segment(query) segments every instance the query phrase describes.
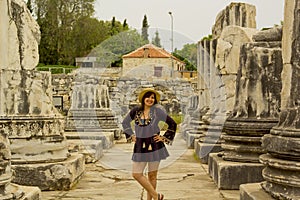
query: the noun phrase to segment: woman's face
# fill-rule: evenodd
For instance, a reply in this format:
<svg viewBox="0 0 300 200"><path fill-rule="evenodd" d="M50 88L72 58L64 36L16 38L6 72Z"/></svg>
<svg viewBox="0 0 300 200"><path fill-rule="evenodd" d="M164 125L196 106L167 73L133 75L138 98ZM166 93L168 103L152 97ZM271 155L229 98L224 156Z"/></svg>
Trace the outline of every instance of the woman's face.
<svg viewBox="0 0 300 200"><path fill-rule="evenodd" d="M144 101L145 105L145 106L152 107L150 106L154 105L155 100L155 96L156 95L152 94L148 97L145 97Z"/></svg>

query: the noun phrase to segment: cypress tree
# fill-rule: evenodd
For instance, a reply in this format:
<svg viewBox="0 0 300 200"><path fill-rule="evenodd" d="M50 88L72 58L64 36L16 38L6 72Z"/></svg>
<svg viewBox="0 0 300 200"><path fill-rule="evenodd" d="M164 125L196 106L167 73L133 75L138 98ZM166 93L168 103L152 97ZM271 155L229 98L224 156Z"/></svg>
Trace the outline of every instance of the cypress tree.
<svg viewBox="0 0 300 200"><path fill-rule="evenodd" d="M149 25L147 20L147 16L145 14L143 19L142 26L142 37L147 43L149 42L148 37L149 36L148 31Z"/></svg>
<svg viewBox="0 0 300 200"><path fill-rule="evenodd" d="M155 33L155 38L153 39L152 44L156 45L158 47L162 47L160 41L159 33L157 29Z"/></svg>

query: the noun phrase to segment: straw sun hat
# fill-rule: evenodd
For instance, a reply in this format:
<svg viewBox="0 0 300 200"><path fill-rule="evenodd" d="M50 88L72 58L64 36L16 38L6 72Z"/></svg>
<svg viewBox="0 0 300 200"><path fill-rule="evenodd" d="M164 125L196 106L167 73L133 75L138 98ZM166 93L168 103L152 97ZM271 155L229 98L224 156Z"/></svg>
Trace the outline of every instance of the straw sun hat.
<svg viewBox="0 0 300 200"><path fill-rule="evenodd" d="M157 102L161 101L160 100L160 94L155 90L151 88L146 88L142 90L139 94L138 98L139 102L142 102L142 99L144 95L148 92L153 92L155 94Z"/></svg>

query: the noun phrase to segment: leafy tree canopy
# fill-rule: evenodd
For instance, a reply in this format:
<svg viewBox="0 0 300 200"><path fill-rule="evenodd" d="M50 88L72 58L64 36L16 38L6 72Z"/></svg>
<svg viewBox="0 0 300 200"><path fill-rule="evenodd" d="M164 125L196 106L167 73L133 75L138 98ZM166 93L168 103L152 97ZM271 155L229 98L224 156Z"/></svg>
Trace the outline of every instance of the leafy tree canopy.
<svg viewBox="0 0 300 200"><path fill-rule="evenodd" d="M27 5L32 7L33 11L33 16L36 18L41 30L41 39L39 47L40 63L56 65L59 64L70 65L74 65L75 59L77 57L82 57L87 55L92 49L105 40L112 36L116 35L121 32L129 29L125 19L123 24L115 19L115 17L110 21L105 21L99 20L93 17L94 13L94 6L95 0L67 0L69 1L61 0L28 0Z"/></svg>
<svg viewBox="0 0 300 200"><path fill-rule="evenodd" d="M111 63L120 63L120 59L121 60L123 55L128 53L136 49L141 46L142 46L147 43L145 42L141 36L136 30L128 30L130 31L125 31L118 34L112 37L111 37L104 41L99 45L95 48L92 50L91 55L95 56L99 59L97 61L100 67L107 67L111 65Z"/></svg>
<svg viewBox="0 0 300 200"><path fill-rule="evenodd" d="M186 70L190 71L194 71L197 70L197 44L185 44L181 50L175 50L174 55L175 56L186 63Z"/></svg>

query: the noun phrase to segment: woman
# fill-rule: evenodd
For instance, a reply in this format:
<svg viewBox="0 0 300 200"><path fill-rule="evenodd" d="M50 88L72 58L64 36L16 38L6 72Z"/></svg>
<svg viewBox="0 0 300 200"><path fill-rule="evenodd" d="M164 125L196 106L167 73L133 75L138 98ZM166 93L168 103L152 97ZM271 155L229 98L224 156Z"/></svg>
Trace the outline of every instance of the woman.
<svg viewBox="0 0 300 200"><path fill-rule="evenodd" d="M157 91L150 88L145 88L139 95L140 106L135 107L127 114L122 123L126 138L128 142L135 142L133 155L132 158L133 163L132 168L132 175L147 192L147 200L162 200L165 196L156 192L157 176L159 166L161 159L166 159L169 155L164 143L171 144L175 135L177 125L173 119L163 110L156 105L160 99L160 95ZM161 137L158 123L161 121L165 122L168 126L167 130ZM148 178L143 175L146 165L148 168ZM134 133L131 127L131 123L134 119L135 125L135 131Z"/></svg>

